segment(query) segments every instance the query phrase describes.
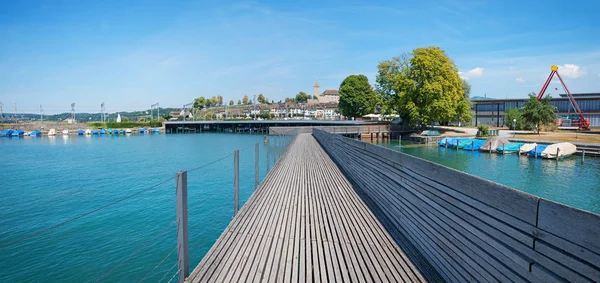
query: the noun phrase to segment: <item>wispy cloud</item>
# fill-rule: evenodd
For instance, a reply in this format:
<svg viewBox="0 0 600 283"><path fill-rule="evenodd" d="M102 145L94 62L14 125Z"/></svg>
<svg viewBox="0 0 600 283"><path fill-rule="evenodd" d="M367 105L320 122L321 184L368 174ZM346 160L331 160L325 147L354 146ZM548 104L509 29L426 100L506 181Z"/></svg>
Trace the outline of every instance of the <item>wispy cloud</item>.
<svg viewBox="0 0 600 283"><path fill-rule="evenodd" d="M518 77L517 79L516 77L516 82L519 83L523 83L526 81L522 78L524 77Z"/></svg>
<svg viewBox="0 0 600 283"><path fill-rule="evenodd" d="M578 78L587 74L587 72L586 71L581 69L580 66L573 64L565 64L563 65L559 65L559 73L568 78Z"/></svg>
<svg viewBox="0 0 600 283"><path fill-rule="evenodd" d="M463 79L468 80L475 77L479 77L483 76L484 72L484 68L478 67L475 68L470 70L466 72L459 72L459 74Z"/></svg>

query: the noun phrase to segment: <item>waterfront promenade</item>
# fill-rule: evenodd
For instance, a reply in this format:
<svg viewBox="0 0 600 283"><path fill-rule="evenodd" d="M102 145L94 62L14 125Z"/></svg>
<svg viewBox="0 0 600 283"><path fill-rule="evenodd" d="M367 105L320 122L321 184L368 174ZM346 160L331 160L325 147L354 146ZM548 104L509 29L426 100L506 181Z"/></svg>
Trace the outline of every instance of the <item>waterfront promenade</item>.
<svg viewBox="0 0 600 283"><path fill-rule="evenodd" d="M311 134L299 134L257 190L235 217L207 254L189 277L186 282L332 282L423 282L424 278L357 194L350 183Z"/></svg>

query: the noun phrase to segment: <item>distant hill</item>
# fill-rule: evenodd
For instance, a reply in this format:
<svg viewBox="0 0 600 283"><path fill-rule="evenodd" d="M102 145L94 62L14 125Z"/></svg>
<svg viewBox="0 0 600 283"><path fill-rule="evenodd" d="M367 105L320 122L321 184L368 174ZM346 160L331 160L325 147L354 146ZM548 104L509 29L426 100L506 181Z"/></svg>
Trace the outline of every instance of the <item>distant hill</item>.
<svg viewBox="0 0 600 283"><path fill-rule="evenodd" d="M470 100L495 100L494 98L484 97L478 96L474 96L470 98L472 99Z"/></svg>

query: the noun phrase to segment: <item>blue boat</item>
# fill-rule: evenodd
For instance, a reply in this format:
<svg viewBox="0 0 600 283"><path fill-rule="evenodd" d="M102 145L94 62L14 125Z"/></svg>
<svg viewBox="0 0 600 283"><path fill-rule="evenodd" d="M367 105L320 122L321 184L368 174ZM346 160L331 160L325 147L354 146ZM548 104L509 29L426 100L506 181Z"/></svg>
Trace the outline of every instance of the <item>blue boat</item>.
<svg viewBox="0 0 600 283"><path fill-rule="evenodd" d="M441 146L445 146L446 143L449 138L445 138L443 139L439 141L438 140L438 145Z"/></svg>
<svg viewBox="0 0 600 283"><path fill-rule="evenodd" d="M482 140L476 139L462 148L465 150L469 150L473 151L473 150L477 151L486 141L487 140Z"/></svg>
<svg viewBox="0 0 600 283"><path fill-rule="evenodd" d="M457 148L457 142L460 148L460 142L463 141L470 140L467 138L449 138L447 139L446 140L446 144L444 144L444 147L447 143L447 146L453 148Z"/></svg>
<svg viewBox="0 0 600 283"><path fill-rule="evenodd" d="M84 135L84 130L80 129L78 131L78 135L81 135L79 136Z"/></svg>
<svg viewBox="0 0 600 283"><path fill-rule="evenodd" d="M93 135L98 135L99 133L99 131L97 130L93 130L92 134L93 132Z"/></svg>
<svg viewBox="0 0 600 283"><path fill-rule="evenodd" d="M100 129L99 133L101 134L99 135L103 135L106 134L106 130L104 129Z"/></svg>
<svg viewBox="0 0 600 283"><path fill-rule="evenodd" d="M112 133L114 134L112 135L118 135L119 134L119 130L117 129L113 129Z"/></svg>
<svg viewBox="0 0 600 283"><path fill-rule="evenodd" d="M530 156L534 156L541 157L541 153L545 150L548 145L539 145L538 143L537 147L529 151L528 154Z"/></svg>
<svg viewBox="0 0 600 283"><path fill-rule="evenodd" d="M154 133L160 133L160 132L159 128L154 128Z"/></svg>
<svg viewBox="0 0 600 283"><path fill-rule="evenodd" d="M14 137L19 137L24 135L24 131L22 130L16 130L12 132L11 136Z"/></svg>
<svg viewBox="0 0 600 283"><path fill-rule="evenodd" d="M0 136L5 137L10 137L12 135L13 131L12 129L5 129L7 130L3 130L0 134Z"/></svg>
<svg viewBox="0 0 600 283"><path fill-rule="evenodd" d="M29 135L34 136L41 136L41 131L39 130L35 130Z"/></svg>

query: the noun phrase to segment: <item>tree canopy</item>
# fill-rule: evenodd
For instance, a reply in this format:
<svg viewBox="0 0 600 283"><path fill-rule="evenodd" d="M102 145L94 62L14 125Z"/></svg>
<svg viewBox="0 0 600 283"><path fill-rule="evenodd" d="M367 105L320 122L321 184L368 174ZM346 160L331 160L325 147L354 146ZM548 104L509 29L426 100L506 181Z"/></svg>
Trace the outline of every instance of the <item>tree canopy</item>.
<svg viewBox="0 0 600 283"><path fill-rule="evenodd" d="M241 100L238 99L237 104L237 105L241 105L242 104Z"/></svg>
<svg viewBox="0 0 600 283"><path fill-rule="evenodd" d="M310 96L305 93L306 92L301 91L296 95L295 100L295 102L302 103L306 103L309 98L310 100Z"/></svg>
<svg viewBox="0 0 600 283"><path fill-rule="evenodd" d="M529 94L529 99L524 106L521 111L521 116L526 124L536 126L539 135L540 127L542 124L546 124L552 122L556 119L556 114L557 108L550 104L551 98L552 97L548 95L543 98L542 101L537 100L537 96L534 92Z"/></svg>
<svg viewBox="0 0 600 283"><path fill-rule="evenodd" d="M204 96L200 96L194 100L194 104L193 107L199 109L201 109L205 107L206 103L206 98Z"/></svg>
<svg viewBox="0 0 600 283"><path fill-rule="evenodd" d="M426 124L436 121L443 123L457 120L467 122L471 121L470 108L470 103L465 96L465 90L457 68L452 60L448 58L444 51L438 47L416 48L412 54L406 54L379 63L377 78L377 91L381 94L382 98L389 108L395 110L403 119L407 119L412 125L422 123Z"/></svg>
<svg viewBox="0 0 600 283"><path fill-rule="evenodd" d="M234 104L234 100L230 100L229 103L230 106L233 106Z"/></svg>
<svg viewBox="0 0 600 283"><path fill-rule="evenodd" d="M223 105L223 97L219 95L218 97L217 95L217 105Z"/></svg>
<svg viewBox="0 0 600 283"><path fill-rule="evenodd" d="M377 103L377 98L374 91L368 81L367 77L363 75L350 75L341 83L339 91L340 97L338 108L342 115L350 117L361 117L374 111Z"/></svg>
<svg viewBox="0 0 600 283"><path fill-rule="evenodd" d="M258 95L257 100L259 103L264 104L268 104L268 99L266 99L264 95L262 93Z"/></svg>
<svg viewBox="0 0 600 283"><path fill-rule="evenodd" d="M242 98L242 102L245 106L246 105L249 103L249 99L247 95L244 95L243 100Z"/></svg>

